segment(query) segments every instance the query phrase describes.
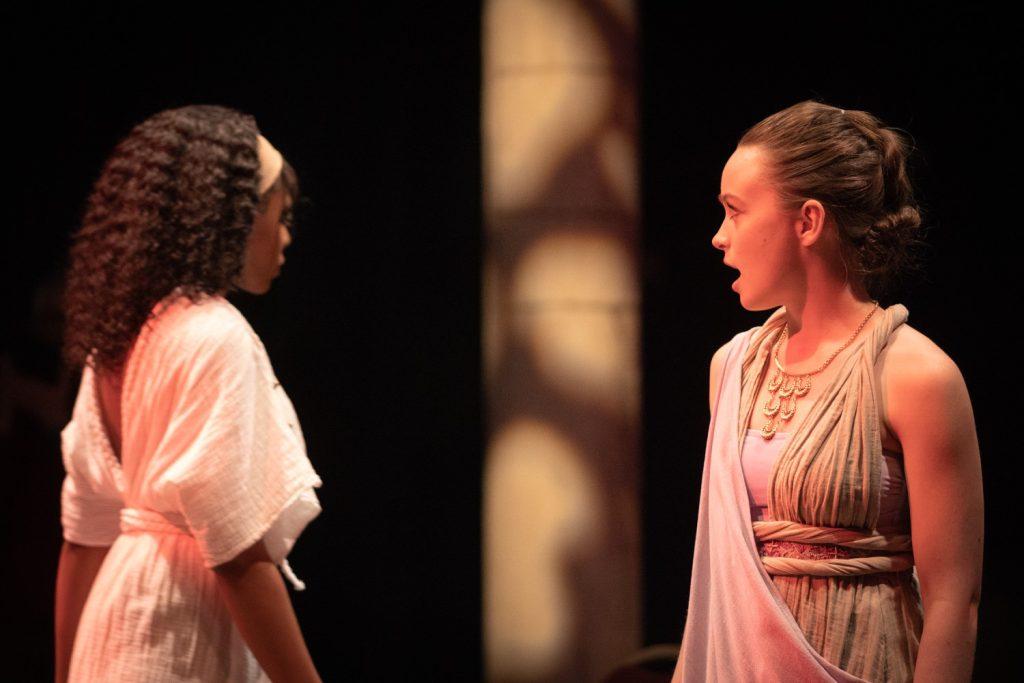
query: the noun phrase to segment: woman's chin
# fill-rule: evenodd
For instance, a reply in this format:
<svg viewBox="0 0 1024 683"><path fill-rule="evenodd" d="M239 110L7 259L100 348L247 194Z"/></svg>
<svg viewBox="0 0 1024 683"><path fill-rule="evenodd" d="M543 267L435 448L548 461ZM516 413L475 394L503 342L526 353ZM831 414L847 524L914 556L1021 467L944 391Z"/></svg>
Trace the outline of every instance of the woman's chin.
<svg viewBox="0 0 1024 683"><path fill-rule="evenodd" d="M736 279L732 282L731 287L732 291L739 295L740 301L742 305L744 302L743 287L741 281L743 275L738 275Z"/></svg>
<svg viewBox="0 0 1024 683"><path fill-rule="evenodd" d="M738 294L739 302L744 309L752 312L757 311L765 310L770 307L758 301L752 300L750 292L744 293L744 289L740 281L742 277L739 277L733 282L731 287L734 292Z"/></svg>
<svg viewBox="0 0 1024 683"><path fill-rule="evenodd" d="M257 281L250 279L238 284L238 288L249 294L256 295L266 294L271 288L272 282L272 278L266 278L268 279Z"/></svg>

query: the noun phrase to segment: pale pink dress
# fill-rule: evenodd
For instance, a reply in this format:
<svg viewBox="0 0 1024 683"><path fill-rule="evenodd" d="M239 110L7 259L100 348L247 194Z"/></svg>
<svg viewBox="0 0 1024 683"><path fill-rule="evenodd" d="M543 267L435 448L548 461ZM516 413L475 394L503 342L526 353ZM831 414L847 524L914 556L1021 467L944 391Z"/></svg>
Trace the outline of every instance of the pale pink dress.
<svg viewBox="0 0 1024 683"><path fill-rule="evenodd" d="M268 551L297 589L303 588L285 559L304 527L322 511L313 489L322 483L306 455L304 439L292 404L276 379L262 343L237 309L222 297L212 297L197 305L174 295L158 306L128 357L122 391L122 443L120 463L109 443L98 406L94 372L86 366L71 420L61 434L65 473L61 501L63 536L68 541L88 546L111 546L84 605L72 652L69 681L269 681L240 635L218 590L212 567L231 559L262 538Z"/></svg>

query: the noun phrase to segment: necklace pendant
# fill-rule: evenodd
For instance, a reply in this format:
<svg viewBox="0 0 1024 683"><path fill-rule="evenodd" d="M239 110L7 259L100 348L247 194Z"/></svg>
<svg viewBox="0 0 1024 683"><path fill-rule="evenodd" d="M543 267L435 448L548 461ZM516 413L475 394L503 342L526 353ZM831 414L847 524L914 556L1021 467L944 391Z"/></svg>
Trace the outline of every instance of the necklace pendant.
<svg viewBox="0 0 1024 683"><path fill-rule="evenodd" d="M772 396L765 404L763 408L763 414L770 418L774 416L779 412L781 405L781 400L777 397Z"/></svg>
<svg viewBox="0 0 1024 683"><path fill-rule="evenodd" d="M778 392L779 397L787 398L791 396L796 386L796 382L790 381L785 383L784 383L782 388Z"/></svg>
<svg viewBox="0 0 1024 683"><path fill-rule="evenodd" d="M769 419L761 428L761 432L763 439L767 441L772 439L776 432L776 425L773 419Z"/></svg>
<svg viewBox="0 0 1024 683"><path fill-rule="evenodd" d="M795 392L796 396L803 396L807 394L811 387L811 381L809 377L803 377L798 380L795 388Z"/></svg>
<svg viewBox="0 0 1024 683"><path fill-rule="evenodd" d="M773 393L779 388L782 383L782 379L780 373L776 372L770 380L767 386L769 393Z"/></svg>
<svg viewBox="0 0 1024 683"><path fill-rule="evenodd" d="M795 412L796 402L795 397L788 402L788 408L782 408L779 412L779 418L784 421L788 421L792 417Z"/></svg>

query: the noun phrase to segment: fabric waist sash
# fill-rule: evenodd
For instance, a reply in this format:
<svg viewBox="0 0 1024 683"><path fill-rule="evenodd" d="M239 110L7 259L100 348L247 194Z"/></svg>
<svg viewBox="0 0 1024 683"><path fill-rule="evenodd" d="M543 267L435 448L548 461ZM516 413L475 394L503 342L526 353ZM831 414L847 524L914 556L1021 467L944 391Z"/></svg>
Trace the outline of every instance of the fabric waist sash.
<svg viewBox="0 0 1024 683"><path fill-rule="evenodd" d="M851 576L904 571L914 566L910 535L887 535L844 528L819 527L790 521L753 521L753 531L761 560L766 572L771 575Z"/></svg>
<svg viewBox="0 0 1024 683"><path fill-rule="evenodd" d="M193 535L182 515L170 512L161 513L153 510L138 508L125 507L120 510L120 526L122 533L136 533L145 532L161 534L181 534L191 536Z"/></svg>
<svg viewBox="0 0 1024 683"><path fill-rule="evenodd" d="M138 508L125 507L120 510L120 526L122 533L139 533L172 534L184 535L192 537L192 532L183 516L177 513L169 512L161 513L153 510ZM282 558L278 564L281 571L297 591L305 590L305 583L296 576L286 558Z"/></svg>

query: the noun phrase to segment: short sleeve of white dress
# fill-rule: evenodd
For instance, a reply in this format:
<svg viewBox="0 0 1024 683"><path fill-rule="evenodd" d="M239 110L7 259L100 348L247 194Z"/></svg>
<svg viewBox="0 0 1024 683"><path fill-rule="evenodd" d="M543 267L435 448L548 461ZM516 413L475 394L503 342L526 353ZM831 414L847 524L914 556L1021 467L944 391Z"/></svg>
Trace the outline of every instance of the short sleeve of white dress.
<svg viewBox="0 0 1024 683"><path fill-rule="evenodd" d="M94 374L88 366L84 368L71 419L61 433L62 458L65 471L61 492L61 521L64 539L69 542L92 547L106 547L113 544L120 532L119 515L123 505L123 486L116 463L111 462L115 458L105 434L99 416L94 409Z"/></svg>
<svg viewBox="0 0 1024 683"><path fill-rule="evenodd" d="M322 510L312 488L322 485L306 454L304 441L293 406L277 381L262 343L238 311L225 301L205 304L229 309L209 318L216 325L191 325L177 331L187 338L177 340L190 356L180 370L162 450L173 455L165 474L169 492L197 543L207 569L230 560L262 538L274 563L282 563L302 530Z"/></svg>

